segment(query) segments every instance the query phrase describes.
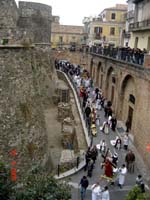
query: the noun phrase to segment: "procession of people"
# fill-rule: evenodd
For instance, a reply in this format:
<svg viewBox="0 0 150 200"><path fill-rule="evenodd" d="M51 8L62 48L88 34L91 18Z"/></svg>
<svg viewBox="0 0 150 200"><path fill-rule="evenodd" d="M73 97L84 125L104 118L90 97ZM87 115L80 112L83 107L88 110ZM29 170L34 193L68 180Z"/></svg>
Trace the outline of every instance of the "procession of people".
<svg viewBox="0 0 150 200"><path fill-rule="evenodd" d="M103 169L103 174L96 178L98 181L94 184L93 184L91 188L92 192L92 200L110 200L109 185L112 185L121 189L125 183L127 173L134 173L135 154L129 148L129 140L128 129L122 136L118 135L113 139L115 140L110 140L109 144L105 142L104 136L106 137L116 131L117 124L117 120L114 113L113 114L112 102L106 100L101 89L93 86L93 81L88 71L82 68L78 65L73 65L68 62L62 63L59 61L56 62L56 68L60 69L68 75L72 80L77 89L79 97L82 103L82 109L86 125L92 139L91 145L88 148L85 154L85 164L84 168L85 176L81 179L80 183L81 187L81 198L82 200L86 199L86 190L89 183L88 179L91 179L95 165L99 156L100 156L101 165L99 163L99 168ZM120 151L121 149L126 152L126 156L121 160L122 164L120 167L118 163ZM98 134L100 134L101 139L98 144L93 145L93 137L97 137ZM100 183L102 179L106 180L107 184L102 186ZM83 187L83 180L86 179L86 187ZM103 112L105 116L101 116ZM109 151L113 148L113 152ZM140 186L142 188L143 181ZM100 119L104 118L104 121Z"/></svg>

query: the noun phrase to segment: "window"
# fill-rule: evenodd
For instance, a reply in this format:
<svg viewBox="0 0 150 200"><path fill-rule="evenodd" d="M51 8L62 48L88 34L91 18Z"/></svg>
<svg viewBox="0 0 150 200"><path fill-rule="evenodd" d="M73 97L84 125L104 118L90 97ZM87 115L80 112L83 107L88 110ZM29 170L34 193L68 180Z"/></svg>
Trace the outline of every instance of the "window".
<svg viewBox="0 0 150 200"><path fill-rule="evenodd" d="M137 48L138 46L138 37L136 37L135 40L134 48Z"/></svg>
<svg viewBox="0 0 150 200"><path fill-rule="evenodd" d="M116 28L112 27L110 29L110 35L115 35L115 29Z"/></svg>
<svg viewBox="0 0 150 200"><path fill-rule="evenodd" d="M134 104L135 104L135 98L131 93L129 96L129 101Z"/></svg>
<svg viewBox="0 0 150 200"><path fill-rule="evenodd" d="M103 29L102 27L94 27L95 39L101 39L101 36Z"/></svg>
<svg viewBox="0 0 150 200"><path fill-rule="evenodd" d="M114 77L112 77L112 83L116 84L114 83L116 83L116 78Z"/></svg>
<svg viewBox="0 0 150 200"><path fill-rule="evenodd" d="M116 14L114 13L111 14L111 19L114 20L116 19Z"/></svg>
<svg viewBox="0 0 150 200"><path fill-rule="evenodd" d="M94 33L98 34L103 32L103 28L101 27L94 27Z"/></svg>

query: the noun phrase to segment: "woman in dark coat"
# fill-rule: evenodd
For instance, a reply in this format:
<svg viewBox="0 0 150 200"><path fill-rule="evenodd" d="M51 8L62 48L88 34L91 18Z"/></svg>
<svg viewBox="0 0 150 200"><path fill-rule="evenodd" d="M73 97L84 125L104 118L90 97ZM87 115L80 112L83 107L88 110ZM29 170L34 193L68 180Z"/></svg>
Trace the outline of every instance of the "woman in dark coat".
<svg viewBox="0 0 150 200"><path fill-rule="evenodd" d="M111 127L113 131L115 131L117 123L117 119L114 117L112 117L111 122Z"/></svg>

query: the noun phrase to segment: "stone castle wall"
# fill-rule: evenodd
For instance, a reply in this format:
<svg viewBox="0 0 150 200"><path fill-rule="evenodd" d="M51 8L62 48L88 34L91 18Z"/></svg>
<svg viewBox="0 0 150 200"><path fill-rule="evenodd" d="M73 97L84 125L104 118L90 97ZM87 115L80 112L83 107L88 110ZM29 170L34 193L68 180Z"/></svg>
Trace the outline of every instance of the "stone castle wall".
<svg viewBox="0 0 150 200"><path fill-rule="evenodd" d="M17 9L17 6L15 2L15 0L1 0L0 3L0 28L1 26L0 33L0 41L3 39L9 39L9 44L16 43L20 43L26 38L30 40L30 43L50 43L51 37L51 26L52 14L52 10L51 6L46 5L38 3L26 2L19 2L19 6Z"/></svg>
<svg viewBox="0 0 150 200"><path fill-rule="evenodd" d="M53 93L55 89L56 85L55 81L56 77L55 71L51 62L50 57L50 53L48 49L43 50L39 48L11 47L7 47L5 46L0 48L0 96L1 94L0 103L0 151L2 156L3 154L3 159L7 165L11 166L12 157L8 154L12 149L16 149L17 153L16 161L18 165L16 165L18 177L31 168L33 164L40 164L45 165L50 159L47 145L47 134L45 125L44 112L45 105L49 104L53 106L52 99ZM42 55L42 59L40 59L39 55ZM49 162L49 170L51 166Z"/></svg>

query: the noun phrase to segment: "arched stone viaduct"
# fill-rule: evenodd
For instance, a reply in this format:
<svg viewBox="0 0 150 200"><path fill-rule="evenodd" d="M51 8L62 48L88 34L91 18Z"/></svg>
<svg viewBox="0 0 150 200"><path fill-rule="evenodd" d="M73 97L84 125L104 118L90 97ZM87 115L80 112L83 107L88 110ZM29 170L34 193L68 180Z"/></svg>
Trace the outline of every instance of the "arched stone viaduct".
<svg viewBox="0 0 150 200"><path fill-rule="evenodd" d="M141 66L139 66L121 61L115 59L94 54L84 54L76 55L78 53L66 54L59 56L57 54L57 58L68 59L72 62L82 65L83 62L85 68L87 68L95 82L95 85L102 89L104 96L113 103L113 110L118 120L123 121L125 125L127 119L129 124L132 135L133 141L137 148L148 165L150 166L150 152L147 151L147 145L150 144L150 70Z"/></svg>

